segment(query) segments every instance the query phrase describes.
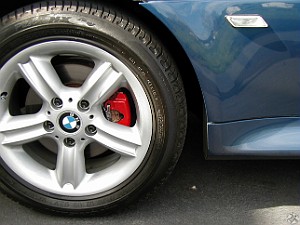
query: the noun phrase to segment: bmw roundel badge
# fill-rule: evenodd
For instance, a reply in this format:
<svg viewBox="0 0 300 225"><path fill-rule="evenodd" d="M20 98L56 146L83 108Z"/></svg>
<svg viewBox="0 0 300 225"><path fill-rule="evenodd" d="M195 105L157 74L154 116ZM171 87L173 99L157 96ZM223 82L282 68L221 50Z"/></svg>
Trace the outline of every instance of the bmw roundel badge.
<svg viewBox="0 0 300 225"><path fill-rule="evenodd" d="M73 133L79 130L81 123L80 119L75 113L70 112L62 114L59 120L60 125L63 130L69 133Z"/></svg>

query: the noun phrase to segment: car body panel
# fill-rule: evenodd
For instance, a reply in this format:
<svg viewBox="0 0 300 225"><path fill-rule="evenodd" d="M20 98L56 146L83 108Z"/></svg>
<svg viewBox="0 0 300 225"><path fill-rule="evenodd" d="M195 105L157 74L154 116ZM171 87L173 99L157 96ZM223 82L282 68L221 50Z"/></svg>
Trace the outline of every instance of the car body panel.
<svg viewBox="0 0 300 225"><path fill-rule="evenodd" d="M248 156L265 157L269 156L276 157L299 157L300 147L300 131L299 127L300 123L300 119L291 117L287 118L283 118L261 119L251 120L240 122L236 122L221 124L208 124L209 149L208 153L210 157L225 156L233 157L234 156Z"/></svg>
<svg viewBox="0 0 300 225"><path fill-rule="evenodd" d="M141 4L162 21L178 40L184 49L194 68L203 94L207 114L208 128L208 155L248 155L271 156L300 156L299 132L300 128L300 1L296 0L280 1L251 1L242 0L224 1L220 0L210 1L195 0L191 1L150 1ZM261 16L268 24L268 28L234 28L226 19L226 15L257 15ZM254 138L256 144L251 147L248 142ZM273 141L280 137L281 143ZM275 128L276 134L271 133Z"/></svg>

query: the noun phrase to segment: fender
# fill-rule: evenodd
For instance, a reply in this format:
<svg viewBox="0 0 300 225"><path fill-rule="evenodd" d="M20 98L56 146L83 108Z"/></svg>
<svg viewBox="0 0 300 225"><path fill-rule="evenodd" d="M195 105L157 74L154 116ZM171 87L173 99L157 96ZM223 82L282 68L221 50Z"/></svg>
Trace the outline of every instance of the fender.
<svg viewBox="0 0 300 225"><path fill-rule="evenodd" d="M300 156L300 145L299 141L300 119L300 77L298 72L300 69L300 43L300 27L298 23L300 19L300 3L294 0L273 2L243 0L225 1L221 0L211 1L192 0L188 1L161 1L151 0L140 4L164 23L182 45L196 72L203 95L207 114L208 148L208 155L215 156L253 155L268 156ZM236 27L231 23L230 18L237 15L258 15L262 22L260 26ZM276 140L276 145L281 147L273 146Z"/></svg>

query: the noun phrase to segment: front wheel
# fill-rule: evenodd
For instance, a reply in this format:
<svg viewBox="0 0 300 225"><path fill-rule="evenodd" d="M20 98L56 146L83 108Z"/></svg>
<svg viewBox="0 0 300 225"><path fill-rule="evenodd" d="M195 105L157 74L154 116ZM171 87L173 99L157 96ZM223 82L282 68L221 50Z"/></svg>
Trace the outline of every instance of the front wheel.
<svg viewBox="0 0 300 225"><path fill-rule="evenodd" d="M123 12L108 4L94 5L79 2L75 4L49 3L43 2L18 11L4 18L0 30L0 96L0 170L1 188L19 201L28 203L37 208L66 213L88 213L110 210L136 198L144 190L167 176L175 165L182 150L186 127L186 108L183 87L176 68L172 60L154 35L133 18L130 18Z"/></svg>

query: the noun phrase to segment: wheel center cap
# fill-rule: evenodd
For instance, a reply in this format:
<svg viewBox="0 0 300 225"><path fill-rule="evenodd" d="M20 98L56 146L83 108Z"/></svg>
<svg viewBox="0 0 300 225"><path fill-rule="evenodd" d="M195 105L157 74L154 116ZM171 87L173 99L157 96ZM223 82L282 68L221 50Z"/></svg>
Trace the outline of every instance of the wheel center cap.
<svg viewBox="0 0 300 225"><path fill-rule="evenodd" d="M69 133L73 133L79 130L81 125L81 122L79 116L72 112L67 112L60 116L59 123L61 128L65 131Z"/></svg>

